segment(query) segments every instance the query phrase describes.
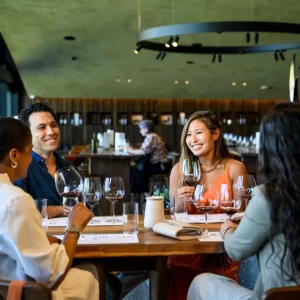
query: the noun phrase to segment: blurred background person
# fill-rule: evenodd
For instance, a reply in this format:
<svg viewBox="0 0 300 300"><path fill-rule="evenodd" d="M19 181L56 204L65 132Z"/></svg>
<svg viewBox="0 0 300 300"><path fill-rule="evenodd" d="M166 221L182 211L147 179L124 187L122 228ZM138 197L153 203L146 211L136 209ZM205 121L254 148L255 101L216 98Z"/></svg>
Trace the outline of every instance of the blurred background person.
<svg viewBox="0 0 300 300"><path fill-rule="evenodd" d="M135 168L131 171L130 178L130 193L140 193L149 192L149 179L152 175L157 174L165 174L170 171L171 165L167 157L168 152L164 142L160 136L154 132L154 126L152 120L144 120L139 123L140 132L145 138L142 145L140 149L134 149L130 148L129 152L143 155L136 162Z"/></svg>
<svg viewBox="0 0 300 300"><path fill-rule="evenodd" d="M215 114L209 111L198 111L191 115L183 129L181 139L181 155L180 160L172 169L170 177L170 192L171 208L174 203L174 197L182 198L185 197L193 197L195 189L195 184L202 184L204 187L203 197L213 189L219 192L222 184L226 184L228 188L228 199L232 199L233 191L233 187L240 175L247 177L247 171L245 166L239 161L232 159L229 151L221 133L220 125ZM169 268L171 277L169 293L169 299L176 300L181 300L186 299L188 288L191 282L195 276L201 273L210 271L218 274L222 274L233 279L237 279L237 273L240 264L229 259L226 254L203 254L199 255L179 256L169 257ZM189 168L188 173L199 174L193 186L188 186L184 180L187 165ZM188 203L189 214L198 212L193 203ZM214 212L220 212L219 206Z"/></svg>
<svg viewBox="0 0 300 300"><path fill-rule="evenodd" d="M261 299L264 292L275 287L286 287L300 284L300 248L299 241L300 229L299 225L300 205L300 105L296 103L281 103L273 107L262 120L260 128L260 146L258 158L259 165L258 170L258 179L261 184L253 189L251 200L239 225L227 220L222 226L220 231L223 237L226 251L233 260L242 260L253 255L257 255L260 268L260 273L253 292L239 285L235 281L213 274L203 274L196 277L192 283L188 295L188 300L201 299Z"/></svg>

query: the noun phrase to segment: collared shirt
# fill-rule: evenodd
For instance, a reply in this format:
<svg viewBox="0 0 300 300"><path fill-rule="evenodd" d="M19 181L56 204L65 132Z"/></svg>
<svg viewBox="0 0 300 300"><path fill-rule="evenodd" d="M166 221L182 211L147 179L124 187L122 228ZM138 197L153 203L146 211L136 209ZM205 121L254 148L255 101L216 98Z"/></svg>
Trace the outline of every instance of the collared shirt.
<svg viewBox="0 0 300 300"><path fill-rule="evenodd" d="M60 276L64 273L69 261L64 245L60 245L56 243L50 244L46 236L42 223L41 216L35 207L34 202L31 196L12 184L7 174L0 174L0 188L1 194L0 217L0 278L4 280L18 280L35 281L46 284L51 288Z"/></svg>
<svg viewBox="0 0 300 300"><path fill-rule="evenodd" d="M27 178L25 179L15 181L13 184L21 188L26 192L30 194L34 199L39 198L47 198L47 205L53 206L56 205L62 205L62 198L57 192L54 179L48 171L47 167L43 158L32 150L32 162L28 169ZM54 155L56 159L56 170L72 165L71 163L67 161L62 158L54 151Z"/></svg>

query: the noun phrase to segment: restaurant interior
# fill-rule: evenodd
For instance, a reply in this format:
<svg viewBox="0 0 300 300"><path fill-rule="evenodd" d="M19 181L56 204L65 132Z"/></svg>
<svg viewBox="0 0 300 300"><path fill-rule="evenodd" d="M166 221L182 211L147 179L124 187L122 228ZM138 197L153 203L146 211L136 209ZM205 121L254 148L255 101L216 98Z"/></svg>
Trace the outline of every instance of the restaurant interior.
<svg viewBox="0 0 300 300"><path fill-rule="evenodd" d="M0 116L16 117L23 108L33 103L46 102L53 108L57 116L60 130L60 142L57 153L76 166L83 177L98 176L103 180L108 176L121 176L124 182L125 192L123 200L116 204L116 215L122 215L122 202L138 201L140 208L138 241L140 249L132 242L124 252L124 244L103 245L99 244L78 247L77 259L88 258L100 260L109 271L139 270L132 262L151 270L149 280L140 285L123 299L167 299L168 283L167 259L170 255L204 253L224 253L223 244L216 242L202 243L202 248L193 241L180 241L157 235L142 226L147 205L145 197L154 195L153 183L169 188L170 171L150 178L152 185L147 193L143 193L136 198L130 191L130 174L134 157L127 153L130 146L140 148L145 138L140 134L139 121L151 120L158 135L162 137L168 152L168 160L173 167L179 161L181 150L181 134L190 115L197 111L209 110L215 113L221 125L221 131L233 157L245 164L249 175L256 177L257 167L258 135L262 118L273 105L284 102L298 102L297 77L300 71L299 44L300 26L299 22L300 2L295 0L221 0L211 1L141 0L127 1L121 0L109 1L81 0L65 1L15 0L0 2ZM239 282L248 288L253 289L258 270L254 257L241 263ZM167 34L157 31L158 39L148 38L141 42L141 32L156 27L178 24L178 34ZM225 22L217 25L217 30L198 28L184 32L181 23ZM95 210L96 217L105 216L112 214L110 202L102 197ZM176 50L176 46L164 47L170 37L180 46L187 45L192 50ZM122 226L118 224L107 230L109 234L121 232ZM49 226L48 233L62 234L61 228ZM98 137L96 149L91 151L92 137ZM241 23L242 30L231 29L235 21ZM153 49L148 42L154 41L163 46ZM214 230L219 229L221 224L211 223L209 229ZM164 214L170 216L170 206L164 204ZM118 142L115 133L123 133L123 142ZM283 23L290 23L296 26L290 31ZM108 233L98 225L97 234ZM264 22L275 22L267 28ZM91 226L85 233L94 233ZM261 25L250 25L257 22Z"/></svg>

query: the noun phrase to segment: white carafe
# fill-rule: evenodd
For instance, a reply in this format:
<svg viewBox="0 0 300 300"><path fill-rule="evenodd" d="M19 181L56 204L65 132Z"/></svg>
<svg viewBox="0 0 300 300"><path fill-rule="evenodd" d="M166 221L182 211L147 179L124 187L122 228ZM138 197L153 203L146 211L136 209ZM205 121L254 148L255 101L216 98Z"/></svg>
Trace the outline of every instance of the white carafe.
<svg viewBox="0 0 300 300"><path fill-rule="evenodd" d="M164 197L160 196L148 196L150 197L146 197L146 203L144 219L144 227L148 229L150 229L157 223L165 220L164 211L164 207L163 203Z"/></svg>

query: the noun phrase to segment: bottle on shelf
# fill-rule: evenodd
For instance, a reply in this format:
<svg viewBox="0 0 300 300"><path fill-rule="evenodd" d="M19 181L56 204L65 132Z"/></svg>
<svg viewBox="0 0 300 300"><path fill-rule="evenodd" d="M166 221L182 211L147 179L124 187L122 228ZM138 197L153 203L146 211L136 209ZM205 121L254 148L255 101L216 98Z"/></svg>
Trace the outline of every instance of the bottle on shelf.
<svg viewBox="0 0 300 300"><path fill-rule="evenodd" d="M93 133L93 136L91 140L91 152L93 153L97 153L98 144L97 140L96 135L97 134Z"/></svg>

